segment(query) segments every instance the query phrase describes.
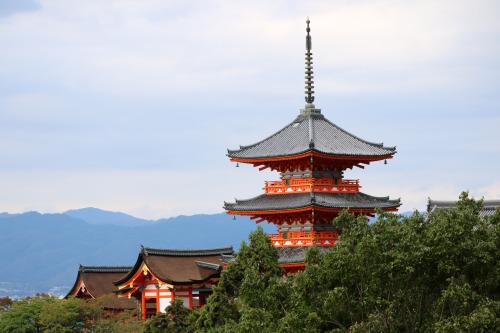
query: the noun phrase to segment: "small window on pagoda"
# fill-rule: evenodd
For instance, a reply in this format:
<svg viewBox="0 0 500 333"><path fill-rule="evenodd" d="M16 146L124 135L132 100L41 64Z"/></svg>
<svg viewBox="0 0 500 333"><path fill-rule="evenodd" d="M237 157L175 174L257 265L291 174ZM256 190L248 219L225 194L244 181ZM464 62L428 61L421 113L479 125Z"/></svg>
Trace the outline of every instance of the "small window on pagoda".
<svg viewBox="0 0 500 333"><path fill-rule="evenodd" d="M298 122L296 122L292 124L293 129L294 128L298 127L300 123Z"/></svg>

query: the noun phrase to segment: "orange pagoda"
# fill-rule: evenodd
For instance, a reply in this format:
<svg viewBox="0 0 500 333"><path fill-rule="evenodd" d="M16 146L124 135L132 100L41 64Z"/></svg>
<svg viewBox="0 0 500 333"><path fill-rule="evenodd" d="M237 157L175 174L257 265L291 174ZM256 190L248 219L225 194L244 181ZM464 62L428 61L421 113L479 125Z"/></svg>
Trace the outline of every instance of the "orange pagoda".
<svg viewBox="0 0 500 333"><path fill-rule="evenodd" d="M360 192L361 187L358 179L344 179L344 172L355 167L363 168L372 162L385 161L392 158L396 152L396 148L366 141L352 134L326 119L319 109L313 104L314 100L312 44L310 33L309 20L307 20L306 36L305 71L305 107L295 119L283 128L263 140L236 150L229 150L227 155L232 162L251 164L261 170L268 169L280 172L280 180L265 181L264 193L256 197L231 203L224 202L224 207L228 214L249 216L258 223L264 221L277 225L278 233L270 235L271 240L280 253L280 262L289 274L304 269L304 259L306 250L314 244L325 250L334 245L340 232L331 223L344 208L357 215L361 214L373 216L378 208L384 211L397 211L401 200L391 200L387 197L376 197Z"/></svg>

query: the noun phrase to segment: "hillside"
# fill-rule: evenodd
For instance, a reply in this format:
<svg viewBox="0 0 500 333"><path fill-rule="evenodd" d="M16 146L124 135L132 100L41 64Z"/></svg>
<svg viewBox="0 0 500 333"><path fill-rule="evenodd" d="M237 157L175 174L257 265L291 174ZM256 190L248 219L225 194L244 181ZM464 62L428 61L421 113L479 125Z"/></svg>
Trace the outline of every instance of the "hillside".
<svg viewBox="0 0 500 333"><path fill-rule="evenodd" d="M69 211L63 214L42 214L35 212L16 214L1 213L0 221L0 296L20 297L40 292L50 292L62 295L66 293L74 282L79 264L88 265L133 265L137 257L141 244L150 247L173 248L202 248L232 245L237 249L242 240L246 240L250 231L256 228L255 223L248 218L238 217L234 220L224 213L209 215L182 216L154 221L138 219L125 214L92 209ZM275 226L262 224L267 232L275 232Z"/></svg>

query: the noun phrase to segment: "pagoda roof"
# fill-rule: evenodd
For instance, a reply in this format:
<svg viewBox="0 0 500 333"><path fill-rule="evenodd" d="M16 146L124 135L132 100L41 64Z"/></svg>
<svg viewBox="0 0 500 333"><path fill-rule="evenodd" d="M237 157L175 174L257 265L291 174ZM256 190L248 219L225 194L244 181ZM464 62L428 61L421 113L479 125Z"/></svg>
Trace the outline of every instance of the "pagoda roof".
<svg viewBox="0 0 500 333"><path fill-rule="evenodd" d="M92 298L96 299L102 296L113 294L117 291L117 287L112 283L121 278L131 270L132 266L86 266L80 265L75 283L71 289L65 297L74 296L78 297L79 293L83 287ZM136 306L135 300L131 299L121 298L117 297L110 301L110 304L106 304L106 308L121 309L134 309Z"/></svg>
<svg viewBox="0 0 500 333"><path fill-rule="evenodd" d="M335 156L358 157L369 157L383 159L396 154L396 147L384 147L382 143L375 143L364 140L345 130L328 120L317 109L313 109L318 112L302 112L297 118L280 130L263 140L251 145L246 146L242 146L237 150L228 150L228 156L235 160L243 161L246 159L260 159L286 157L303 154L309 152L318 152L324 154Z"/></svg>
<svg viewBox="0 0 500 333"><path fill-rule="evenodd" d="M221 260L221 255L229 255L234 253L232 246L219 248L195 249L170 249L146 247L142 246L135 265L128 274L119 280L115 280L114 284L118 286L123 284L132 279L136 274L145 265L156 278L166 283L173 284L192 283L205 281L210 278L217 277L222 269Z"/></svg>
<svg viewBox="0 0 500 333"><path fill-rule="evenodd" d="M301 246L289 246L287 247L277 247L278 252L279 256L278 262L281 264L302 263L305 262L306 253L311 247ZM331 250L332 248L331 246L325 247L327 246L321 246L316 249L321 253L326 252Z"/></svg>
<svg viewBox="0 0 500 333"><path fill-rule="evenodd" d="M427 212L429 213L437 209L445 209L456 208L457 201L447 201L431 200L430 198L428 199ZM500 206L500 200L483 200L483 207L479 213L479 216L482 217L493 215Z"/></svg>
<svg viewBox="0 0 500 333"><path fill-rule="evenodd" d="M389 197L376 197L365 194L361 192L353 193L318 193L310 192L308 193L295 193L276 195L269 195L263 194L253 198L244 200L238 200L234 203L229 203L225 202L224 207L227 211L236 211L241 212L250 211L255 212L285 210L303 208L311 206L329 208L344 209L344 208L372 210L378 208L384 209L398 208L401 204L399 199L390 201Z"/></svg>
<svg viewBox="0 0 500 333"><path fill-rule="evenodd" d="M301 263L305 262L306 253L311 247L305 246L288 246L286 247L276 247L279 256L278 261L279 264L292 264ZM227 263L233 262L236 258L237 254L236 255L224 256L223 261ZM317 250L321 253L326 252L331 250L333 248L330 246L326 247L325 245L321 247L317 247Z"/></svg>

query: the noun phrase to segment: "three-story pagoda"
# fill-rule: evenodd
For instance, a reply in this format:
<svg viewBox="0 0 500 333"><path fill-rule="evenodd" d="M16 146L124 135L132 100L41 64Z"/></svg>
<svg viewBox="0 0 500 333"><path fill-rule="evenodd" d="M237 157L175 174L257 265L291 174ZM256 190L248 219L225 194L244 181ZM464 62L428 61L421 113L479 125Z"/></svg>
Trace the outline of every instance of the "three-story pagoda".
<svg viewBox="0 0 500 333"><path fill-rule="evenodd" d="M228 214L249 216L258 223L264 221L278 225L278 233L270 235L273 245L279 249L281 265L290 273L304 268L304 254L309 247L315 244L325 249L334 245L339 233L332 224L333 219L344 209L352 213L372 216L378 208L384 211L397 211L401 200L391 200L387 197L376 197L360 192L359 180L344 179L344 171L357 167L362 168L374 161L385 161L392 158L396 152L396 148L366 141L352 134L326 119L319 109L314 106L314 92L312 47L309 23L307 19L305 83L306 104L297 117L285 127L263 140L236 150L229 150L227 155L232 162L251 164L261 170L268 169L280 172L280 180L265 182L264 193L254 198L223 204Z"/></svg>

